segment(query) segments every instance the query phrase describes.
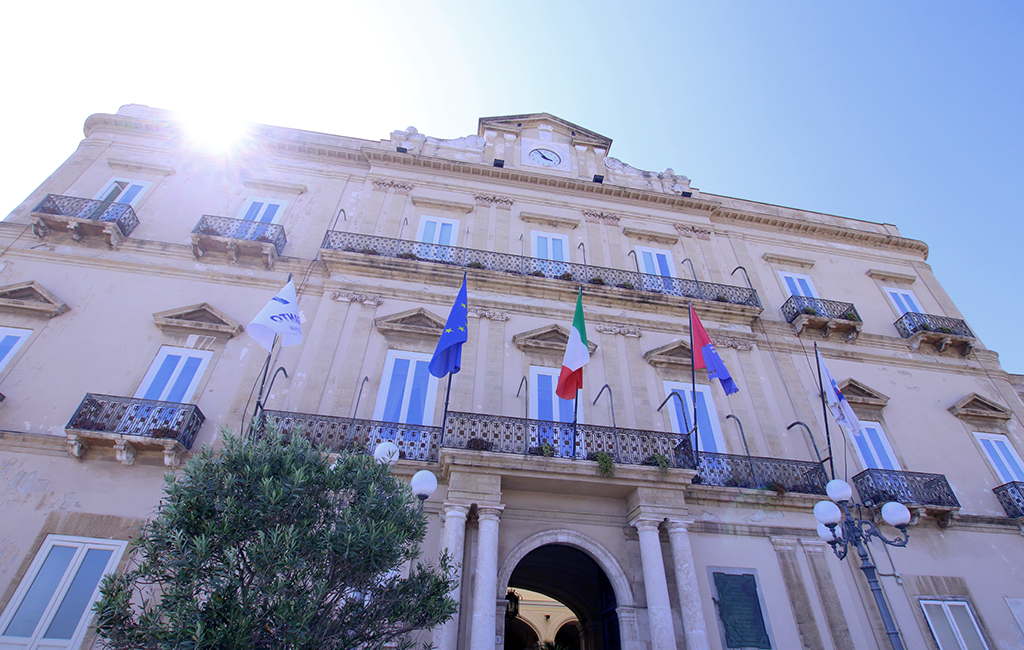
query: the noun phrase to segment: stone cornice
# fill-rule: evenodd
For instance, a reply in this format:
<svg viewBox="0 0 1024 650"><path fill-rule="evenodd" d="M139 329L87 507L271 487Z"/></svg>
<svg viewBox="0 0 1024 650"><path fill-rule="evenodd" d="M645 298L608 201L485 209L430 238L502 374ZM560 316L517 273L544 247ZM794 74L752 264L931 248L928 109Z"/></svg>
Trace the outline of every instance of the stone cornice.
<svg viewBox="0 0 1024 650"><path fill-rule="evenodd" d="M679 241L679 235L666 233L626 226L622 228L623 234L629 238L644 241L648 241L668 245L673 245Z"/></svg>
<svg viewBox="0 0 1024 650"><path fill-rule="evenodd" d="M472 212L476 206L472 203L468 203L413 195L410 197L413 205L420 208L435 209L445 211L468 213Z"/></svg>
<svg viewBox="0 0 1024 650"><path fill-rule="evenodd" d="M802 268L812 268L816 262L812 260L765 252L761 258L770 263L785 266L794 266Z"/></svg>
<svg viewBox="0 0 1024 650"><path fill-rule="evenodd" d="M869 269L866 273L869 277L882 282L902 283L911 284L915 282L918 277L914 275L901 273L895 271L875 269Z"/></svg>
<svg viewBox="0 0 1024 650"><path fill-rule="evenodd" d="M167 176L175 174L175 169L172 167L155 165L142 162L119 159L108 159L107 161L109 168L119 171L123 171L156 175Z"/></svg>
<svg viewBox="0 0 1024 650"><path fill-rule="evenodd" d="M522 221L532 223L549 226L555 228L563 228L574 229L578 227L579 223L579 218L572 218L528 212L521 212L519 216Z"/></svg>
<svg viewBox="0 0 1024 650"><path fill-rule="evenodd" d="M284 183L272 180L244 178L241 180L245 186L254 189L289 194L300 194L305 193L308 189L305 184L294 184Z"/></svg>

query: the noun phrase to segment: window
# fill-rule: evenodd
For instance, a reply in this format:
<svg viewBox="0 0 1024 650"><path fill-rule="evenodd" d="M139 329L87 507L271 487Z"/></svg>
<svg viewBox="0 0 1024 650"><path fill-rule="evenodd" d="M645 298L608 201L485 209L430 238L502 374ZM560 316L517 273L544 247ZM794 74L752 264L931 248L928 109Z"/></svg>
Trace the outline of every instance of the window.
<svg viewBox="0 0 1024 650"><path fill-rule="evenodd" d="M884 289L900 315L908 313L923 313L919 303L913 293L908 290L892 288L887 287Z"/></svg>
<svg viewBox="0 0 1024 650"><path fill-rule="evenodd" d="M988 646L983 637L980 629L967 602L947 600L921 600L920 603L934 638L940 650L988 650Z"/></svg>
<svg viewBox="0 0 1024 650"><path fill-rule="evenodd" d="M103 576L114 571L127 544L122 541L48 535L0 619L0 648L75 648L81 643L92 615L91 605L99 598L99 584Z"/></svg>
<svg viewBox="0 0 1024 650"><path fill-rule="evenodd" d="M818 295L809 276L790 273L780 271L779 274L790 296L800 296L810 298L818 298Z"/></svg>
<svg viewBox="0 0 1024 650"><path fill-rule="evenodd" d="M173 347L163 345L135 394L136 398L182 403L190 402L212 356L212 352Z"/></svg>
<svg viewBox="0 0 1024 650"><path fill-rule="evenodd" d="M699 452L726 453L725 445L711 392L711 387L707 385L696 385L697 418L699 437ZM678 399L672 398L667 406L671 407L670 414L673 430L681 434L693 429L694 395L691 385L678 382L664 381L666 396L673 392L679 394L685 404L685 410Z"/></svg>
<svg viewBox="0 0 1024 650"><path fill-rule="evenodd" d="M433 422L434 408L437 386L437 379L430 375L428 368L431 355L426 354L389 350L386 357L380 390L374 412L374 419L380 421L431 426Z"/></svg>
<svg viewBox="0 0 1024 650"><path fill-rule="evenodd" d="M140 197L144 190L148 188L151 184L145 182L135 181L127 179L112 179L96 197L97 200L134 205Z"/></svg>
<svg viewBox="0 0 1024 650"><path fill-rule="evenodd" d="M532 239L533 257L544 260L548 260L562 262L568 261L568 238L564 235L551 234L538 232L532 232Z"/></svg>
<svg viewBox="0 0 1024 650"><path fill-rule="evenodd" d="M530 418L537 421L572 424L575 406L574 400L566 400L557 396L556 389L561 369L530 366ZM572 456L572 428L546 425L538 425L537 436L537 444L549 444L556 448L560 456ZM577 421L583 423L582 413L578 413Z"/></svg>
<svg viewBox="0 0 1024 650"><path fill-rule="evenodd" d="M274 201L256 197L248 199L240 214L242 220L268 224L271 223L278 223L283 214L285 203L281 201Z"/></svg>
<svg viewBox="0 0 1024 650"><path fill-rule="evenodd" d="M444 261L454 261L456 251L452 248L441 248L443 247L456 247L459 227L458 221L436 217L421 216L417 234L417 240L425 245L417 247L416 252L417 256L423 258Z"/></svg>
<svg viewBox="0 0 1024 650"><path fill-rule="evenodd" d="M1008 438L1004 435L975 432L975 436L985 452L990 462L1003 483L1014 481L1024 481L1024 465L1016 451L1010 444Z"/></svg>
<svg viewBox="0 0 1024 650"><path fill-rule="evenodd" d="M882 428L879 423L862 421L860 430L853 436L855 445L864 468L902 470Z"/></svg>
<svg viewBox="0 0 1024 650"><path fill-rule="evenodd" d="M5 327L0 327L0 371L2 371L14 357L32 332L31 330L18 329Z"/></svg>
<svg viewBox="0 0 1024 650"><path fill-rule="evenodd" d="M640 269L644 275L642 281L645 290L663 292L668 292L674 287L673 283L665 278L676 278L672 257L670 251L637 246L636 252Z"/></svg>
<svg viewBox="0 0 1024 650"><path fill-rule="evenodd" d="M757 582L756 574L752 570L716 569L710 569L714 604L718 615L720 632L723 638L724 648L760 649L769 650L773 648L770 637L770 632L765 618L763 597Z"/></svg>

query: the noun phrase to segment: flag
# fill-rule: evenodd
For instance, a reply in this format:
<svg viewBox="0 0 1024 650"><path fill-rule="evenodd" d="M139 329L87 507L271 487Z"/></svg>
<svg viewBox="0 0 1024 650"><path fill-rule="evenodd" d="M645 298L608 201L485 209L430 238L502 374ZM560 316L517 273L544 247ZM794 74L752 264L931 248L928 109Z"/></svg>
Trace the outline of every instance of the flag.
<svg viewBox="0 0 1024 650"><path fill-rule="evenodd" d="M464 274L462 285L447 319L445 327L439 339L434 353L429 363L429 371L431 375L441 378L450 373L458 373L461 368L462 345L468 340L468 318L466 278Z"/></svg>
<svg viewBox="0 0 1024 650"><path fill-rule="evenodd" d="M819 352L816 350L818 366L824 393L823 398L836 421L852 435L857 434L861 428L860 422L849 403L838 387Z"/></svg>
<svg viewBox="0 0 1024 650"><path fill-rule="evenodd" d="M294 281L290 279L286 285L282 288L252 320L248 327L248 334L268 351L272 350L275 335L282 335L282 346L289 346L301 344L303 338L301 326L301 319L297 307L296 291Z"/></svg>
<svg viewBox="0 0 1024 650"><path fill-rule="evenodd" d="M709 336L706 332L691 305L690 309L693 340L693 360L694 368L707 368L709 378L720 380L722 387L727 395L739 392L738 388L724 364Z"/></svg>
<svg viewBox="0 0 1024 650"><path fill-rule="evenodd" d="M579 291L574 318L567 343L560 374L555 393L562 399L575 399L577 390L583 387L583 368L590 360L590 356L585 328L582 301L582 290Z"/></svg>

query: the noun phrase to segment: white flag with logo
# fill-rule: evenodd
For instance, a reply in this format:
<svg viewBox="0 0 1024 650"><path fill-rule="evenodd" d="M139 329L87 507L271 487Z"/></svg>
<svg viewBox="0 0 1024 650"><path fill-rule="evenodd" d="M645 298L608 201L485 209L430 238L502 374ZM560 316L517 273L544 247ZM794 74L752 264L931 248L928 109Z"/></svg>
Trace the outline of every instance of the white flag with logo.
<svg viewBox="0 0 1024 650"><path fill-rule="evenodd" d="M273 345L275 335L282 335L282 346L299 345L302 341L301 319L297 307L296 289L292 279L286 284L253 319L248 326L248 334L263 347L270 351Z"/></svg>
<svg viewBox="0 0 1024 650"><path fill-rule="evenodd" d="M820 371L825 401L837 422L853 435L857 434L861 430L861 425L851 406L838 387L819 352L816 352Z"/></svg>

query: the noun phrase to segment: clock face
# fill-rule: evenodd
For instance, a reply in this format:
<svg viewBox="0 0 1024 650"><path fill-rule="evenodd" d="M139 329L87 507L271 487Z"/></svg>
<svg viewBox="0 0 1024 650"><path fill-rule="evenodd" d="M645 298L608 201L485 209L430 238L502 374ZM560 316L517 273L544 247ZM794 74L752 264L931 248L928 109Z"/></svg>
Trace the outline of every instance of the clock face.
<svg viewBox="0 0 1024 650"><path fill-rule="evenodd" d="M530 151L528 155L530 161L535 164L547 167L555 167L561 164L561 157L556 152L543 148L537 148Z"/></svg>

